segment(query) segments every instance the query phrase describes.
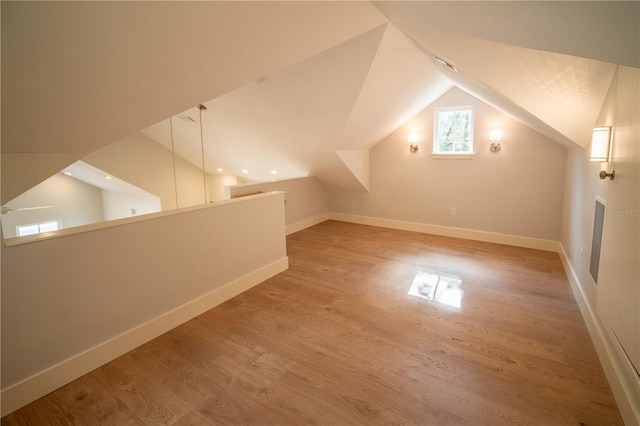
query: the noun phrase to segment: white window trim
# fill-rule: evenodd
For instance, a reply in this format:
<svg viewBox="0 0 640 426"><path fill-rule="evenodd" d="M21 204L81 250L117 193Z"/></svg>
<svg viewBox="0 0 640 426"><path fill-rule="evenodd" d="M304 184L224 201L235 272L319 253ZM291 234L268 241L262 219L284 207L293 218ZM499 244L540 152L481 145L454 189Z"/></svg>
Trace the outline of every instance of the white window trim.
<svg viewBox="0 0 640 426"><path fill-rule="evenodd" d="M463 153L456 154L456 153L434 153L430 156L434 159L442 159L446 160L451 159L455 160L472 159L475 157L475 154Z"/></svg>
<svg viewBox="0 0 640 426"><path fill-rule="evenodd" d="M474 148L474 140L475 108L472 106L456 106L454 107L443 107L434 109L433 135L432 152L432 158L441 159L472 159L475 153ZM439 119L439 112L456 111L463 111L468 109L471 113L470 127L471 125L470 142L470 151L460 152L442 152L438 151L439 141L438 142Z"/></svg>

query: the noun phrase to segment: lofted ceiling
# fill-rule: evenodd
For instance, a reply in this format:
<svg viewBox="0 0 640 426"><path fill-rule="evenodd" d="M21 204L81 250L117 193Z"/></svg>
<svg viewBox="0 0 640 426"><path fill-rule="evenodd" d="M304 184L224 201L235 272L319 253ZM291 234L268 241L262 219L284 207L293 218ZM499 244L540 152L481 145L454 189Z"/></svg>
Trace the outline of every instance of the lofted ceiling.
<svg viewBox="0 0 640 426"><path fill-rule="evenodd" d="M259 180L289 177L315 174L328 185L368 190L368 149L455 85L564 145L585 147L617 65L640 67L639 29L640 9L638 2L483 2L390 1L386 2L2 2L2 200L7 201L92 151L139 130L170 149L171 136L168 117L172 117L176 152L200 168L202 163L198 103L208 107L202 114L205 166L209 173L223 167L225 173L240 174L245 168L249 179ZM434 60L434 54L457 66L456 73Z"/></svg>
<svg viewBox="0 0 640 426"><path fill-rule="evenodd" d="M326 181L345 187L368 187L368 173L360 173L358 162L351 162L347 152L358 151L364 152L444 93L453 86L420 51L408 37L390 24L385 24L273 74L262 77L249 84L204 103L207 109L202 113L203 135L200 139L200 112L196 106L172 117L174 145L177 153L200 168L202 163L201 145L204 140L206 167L207 172L215 172L217 168L256 181L272 180L275 176L270 172L276 169L278 178L289 178L314 174ZM171 131L168 119L142 130L144 134L171 150ZM351 171L337 178L335 169L341 166Z"/></svg>

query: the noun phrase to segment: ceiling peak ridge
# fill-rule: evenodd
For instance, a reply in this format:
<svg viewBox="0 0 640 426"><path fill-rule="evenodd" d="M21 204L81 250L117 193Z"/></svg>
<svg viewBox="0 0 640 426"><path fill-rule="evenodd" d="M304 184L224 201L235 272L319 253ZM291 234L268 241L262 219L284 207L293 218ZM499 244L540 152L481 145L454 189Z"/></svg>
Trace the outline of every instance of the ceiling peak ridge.
<svg viewBox="0 0 640 426"><path fill-rule="evenodd" d="M434 55L456 65L458 72L446 72L447 77L458 87L565 146L586 146L592 121L599 110L612 75L615 65L591 59L498 43L444 31L413 28L409 30L405 29L418 46L435 62ZM446 65L438 64L441 69L447 70Z"/></svg>
<svg viewBox="0 0 640 426"><path fill-rule="evenodd" d="M390 22L379 45L358 97L345 128L342 132L336 150L351 150L370 149L449 90L454 85L435 64L434 59L416 44L415 40L392 22ZM375 124L376 131L362 132L362 125L357 125L364 122ZM372 103L383 104L382 110L371 107ZM369 115L362 113L368 110ZM367 137L362 133L368 133Z"/></svg>

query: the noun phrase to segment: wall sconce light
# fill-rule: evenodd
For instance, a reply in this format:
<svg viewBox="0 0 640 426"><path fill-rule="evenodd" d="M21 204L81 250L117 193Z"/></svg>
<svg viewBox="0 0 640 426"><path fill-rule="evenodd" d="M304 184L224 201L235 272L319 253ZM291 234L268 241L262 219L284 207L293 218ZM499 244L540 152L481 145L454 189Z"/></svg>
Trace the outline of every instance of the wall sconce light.
<svg viewBox="0 0 640 426"><path fill-rule="evenodd" d="M490 147L490 151L495 153L496 152L500 151L501 147L500 140L501 142L501 130L499 129L492 129L490 132L489 140L491 141Z"/></svg>
<svg viewBox="0 0 640 426"><path fill-rule="evenodd" d="M612 129L609 125L604 127L598 127L593 129L590 160L596 162L609 162L609 156L611 140L611 131ZM615 178L615 170L608 172L602 170L599 174L599 178L603 180L608 177L613 181Z"/></svg>
<svg viewBox="0 0 640 426"><path fill-rule="evenodd" d="M609 151L611 136L611 129L610 125L605 127L598 127L593 129L592 141L591 150L591 161L607 162L609 158Z"/></svg>
<svg viewBox="0 0 640 426"><path fill-rule="evenodd" d="M410 151L412 153L416 153L418 150L418 144L416 143L418 139L418 134L414 132L412 132L408 134L408 139Z"/></svg>

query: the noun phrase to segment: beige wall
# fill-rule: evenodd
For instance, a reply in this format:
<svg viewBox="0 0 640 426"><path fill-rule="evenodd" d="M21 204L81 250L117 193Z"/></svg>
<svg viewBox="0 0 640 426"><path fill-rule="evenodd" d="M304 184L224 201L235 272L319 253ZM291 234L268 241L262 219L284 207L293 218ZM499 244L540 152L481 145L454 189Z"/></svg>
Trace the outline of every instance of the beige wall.
<svg viewBox="0 0 640 426"><path fill-rule="evenodd" d="M246 279L261 271L249 285L254 285L287 267L284 216L284 193L271 193L249 199L232 200L213 205L189 208L170 213L157 213L144 219L132 218L82 232L69 231L64 236L2 248L2 381L3 415L25 403L43 395L202 312L246 289ZM234 282L240 282L240 291L228 288ZM205 298L214 291L215 298Z"/></svg>
<svg viewBox="0 0 640 426"><path fill-rule="evenodd" d="M484 231L527 237L555 240L559 240L564 182L565 148L458 89L454 88L370 150L370 193L335 191L330 194L330 207L333 212ZM438 106L475 106L474 159L450 159L432 158L433 109ZM490 128L502 128L502 150L497 153L490 152L488 139ZM418 153L410 154L407 138L409 131L417 131L420 136ZM450 216L450 208L456 208L456 216Z"/></svg>
<svg viewBox="0 0 640 426"><path fill-rule="evenodd" d="M307 226L319 221L324 220L329 211L328 192L322 184L317 178L312 176L295 179L290 179L272 182L237 185L229 188L229 193L231 197L236 197L241 195L254 193L258 191L266 192L273 191L281 191L285 192L285 221L288 233L299 230L301 226Z"/></svg>
<svg viewBox="0 0 640 426"><path fill-rule="evenodd" d="M229 199L226 189L226 187L238 184L239 180L236 176L232 175L224 174L208 174L208 182L209 200L214 202L222 200Z"/></svg>
<svg viewBox="0 0 640 426"><path fill-rule="evenodd" d="M561 243L567 266L567 272L575 288L576 298L581 306L625 422L636 425L640 420L640 381L636 372L640 365L640 146L640 113L638 103L640 96L640 70L620 66L615 76L597 122L593 126L613 126L612 155L610 163L594 163L589 161L589 148L572 150L568 157L566 171L566 185ZM598 281L597 285L589 273L589 266L596 196L606 202ZM602 170L616 170L615 180L599 180L598 173Z"/></svg>

